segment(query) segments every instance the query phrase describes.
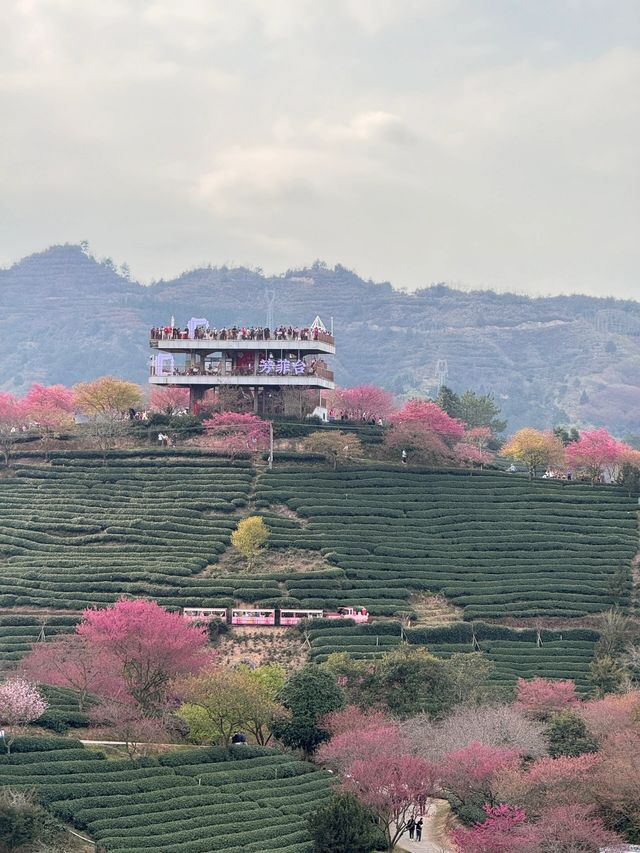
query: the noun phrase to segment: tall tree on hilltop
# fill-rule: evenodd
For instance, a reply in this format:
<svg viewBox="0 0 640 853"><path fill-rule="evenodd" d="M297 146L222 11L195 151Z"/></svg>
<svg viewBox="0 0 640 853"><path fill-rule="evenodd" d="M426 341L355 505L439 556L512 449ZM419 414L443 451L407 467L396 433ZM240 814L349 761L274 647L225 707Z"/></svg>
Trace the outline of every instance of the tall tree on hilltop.
<svg viewBox="0 0 640 853"><path fill-rule="evenodd" d="M394 425L409 423L418 423L429 429L446 442L454 442L462 440L464 433L464 426L461 421L451 417L434 402L426 400L413 399L408 401L397 411L391 415L390 422Z"/></svg>
<svg viewBox="0 0 640 853"><path fill-rule="evenodd" d="M560 466L564 464L564 448L559 438L550 432L544 432L528 427L520 430L504 445L501 451L503 455L514 459L526 465L528 469L530 479L534 478L541 467Z"/></svg>
<svg viewBox="0 0 640 853"><path fill-rule="evenodd" d="M471 429L482 427L488 427L493 435L501 434L506 428L507 422L499 418L500 409L496 404L492 394L479 395L469 389L459 397L459 418Z"/></svg>
<svg viewBox="0 0 640 853"><path fill-rule="evenodd" d="M375 385L360 385L349 388L338 388L334 393L333 406L346 413L350 419L359 420L365 419L386 420L394 410L394 399L391 393Z"/></svg>
<svg viewBox="0 0 640 853"><path fill-rule="evenodd" d="M437 397L435 401L439 407L451 417L455 419L460 419L460 396L447 386L443 385L440 389Z"/></svg>
<svg viewBox="0 0 640 853"><path fill-rule="evenodd" d="M117 445L118 441L128 430L131 411L139 408L142 397L139 385L109 376L105 376L90 382L76 384L72 389L74 404L77 410L88 418L90 435L93 442L103 453L103 457L106 463L106 452Z"/></svg>
<svg viewBox="0 0 640 853"><path fill-rule="evenodd" d="M214 448L224 450L232 456L240 452L255 452L265 450L269 445L269 423L253 414L249 413L223 412L203 421L206 432L199 443Z"/></svg>
<svg viewBox="0 0 640 853"><path fill-rule="evenodd" d="M496 404L492 394L480 395L471 390L466 390L462 395L458 395L446 386L442 386L436 400L439 407L451 417L460 420L470 429L485 427L489 429L492 435L498 435L506 429L506 421L499 419L500 409Z"/></svg>
<svg viewBox="0 0 640 853"><path fill-rule="evenodd" d="M150 410L159 412L170 417L180 411L189 409L190 399L190 393L188 388L183 388L175 386L169 386L165 387L153 387L150 394Z"/></svg>
<svg viewBox="0 0 640 853"><path fill-rule="evenodd" d="M626 447L614 438L604 428L590 431L582 431L579 440L570 443L565 450L568 463L577 469L584 471L594 483L606 472L611 477Z"/></svg>

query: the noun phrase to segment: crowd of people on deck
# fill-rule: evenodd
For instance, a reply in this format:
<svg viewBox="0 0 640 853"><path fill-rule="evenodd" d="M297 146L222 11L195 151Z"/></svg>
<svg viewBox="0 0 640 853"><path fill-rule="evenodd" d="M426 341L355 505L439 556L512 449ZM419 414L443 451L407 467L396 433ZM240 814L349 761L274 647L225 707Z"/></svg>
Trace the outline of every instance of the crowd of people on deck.
<svg viewBox="0 0 640 853"><path fill-rule="evenodd" d="M196 327L192 337L188 327L182 328L170 326L152 328L150 334L152 340L186 340L190 339L201 340L242 340L315 341L332 342L332 338L329 334L316 327L308 327L280 326L273 330L267 327L256 326L250 327L234 327L217 329L203 326Z"/></svg>

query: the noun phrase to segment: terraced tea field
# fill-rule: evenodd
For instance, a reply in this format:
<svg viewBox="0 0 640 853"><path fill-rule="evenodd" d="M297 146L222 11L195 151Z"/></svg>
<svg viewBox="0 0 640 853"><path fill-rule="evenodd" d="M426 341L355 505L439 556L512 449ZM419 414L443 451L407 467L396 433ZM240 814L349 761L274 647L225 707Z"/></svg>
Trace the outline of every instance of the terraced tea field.
<svg viewBox="0 0 640 853"><path fill-rule="evenodd" d="M48 615L36 616L13 614L0 614L0 672L13 664L29 651L33 643L40 639L48 639L59 634L72 632L80 617L75 615Z"/></svg>
<svg viewBox="0 0 640 853"><path fill-rule="evenodd" d="M491 617L579 617L630 603L630 563L637 550L636 502L615 488L549 481L528 482L525 478L497 472L425 471L381 465L353 466L336 471L310 466L284 467L258 475L247 461L230 462L199 453L118 452L104 465L97 454L58 454L49 464L29 459L0 479L0 662L11 666L41 634L43 613L47 615L46 635L72 628L78 612L86 606L111 603L121 594L152 597L165 606L232 606L235 602L325 608L364 604L374 616L405 616L429 592L445 596L470 621ZM270 545L274 553L292 547L314 551L325 558L324 568L293 572L290 566L249 573L225 571L216 565L240 516L258 511L271 529ZM591 654L590 645L512 649L486 637L486 650L509 680L520 674L573 672L582 680ZM350 632L314 634L311 656L321 661L331 648L366 657L400 641L394 629L374 625ZM443 640L436 653L448 654L451 643Z"/></svg>
<svg viewBox="0 0 640 853"><path fill-rule="evenodd" d="M265 748L242 746L181 751L136 761L107 759L103 753L84 748L78 740L24 738L16 742L12 756L0 755L0 786L34 790L39 800L60 818L89 833L107 852L136 853L152 849L166 853L241 853L309 853L311 845L304 817L331 795L332 776L313 765Z"/></svg>
<svg viewBox="0 0 640 853"><path fill-rule="evenodd" d="M154 597L165 605L180 606L225 600L231 605L237 581L193 578L225 550L237 521L231 514L246 505L255 474L247 462L229 463L207 458L111 458L107 467L97 460L73 457L54 459L50 465L24 465L0 480L0 607L60 608L78 610L91 605L114 602L121 593Z"/></svg>
<svg viewBox="0 0 640 853"><path fill-rule="evenodd" d="M336 471L277 470L261 476L257 488L258 505L285 504L307 522L302 530L279 531L272 544L295 544L321 549L341 573L329 578L287 578L288 593L307 607L364 604L372 613L390 615L408 609L407 598L413 592L427 590L440 593L464 610L465 620L493 617L580 617L610 608L614 604L629 605L631 588L630 565L638 547L636 502L614 487L593 488L579 483L541 480L530 483L524 478L498 472L424 472L380 466L358 466Z"/></svg>
<svg viewBox="0 0 640 853"><path fill-rule="evenodd" d="M403 636L410 644L423 645L437 657L447 658L456 653L481 652L496 665L490 681L508 687L513 686L517 678L531 678L535 676L574 680L579 690L584 693L589 689L588 674L598 636L597 632L586 629L543 630L517 629L491 624L465 622L439 628L410 628L404 630ZM379 657L401 643L401 627L399 622L387 621L365 625L323 624L307 632L311 643L310 659L318 664L326 661L330 654L346 652L356 659L369 659Z"/></svg>

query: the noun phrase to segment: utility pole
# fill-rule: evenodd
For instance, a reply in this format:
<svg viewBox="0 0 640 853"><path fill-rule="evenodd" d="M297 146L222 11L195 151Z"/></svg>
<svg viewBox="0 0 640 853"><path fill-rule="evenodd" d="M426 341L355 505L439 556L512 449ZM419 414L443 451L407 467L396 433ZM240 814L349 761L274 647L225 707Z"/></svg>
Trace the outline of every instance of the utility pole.
<svg viewBox="0 0 640 853"><path fill-rule="evenodd" d="M273 422L269 420L269 424L270 442L269 450L268 467L271 471L273 467L273 443L274 439L273 430Z"/></svg>
<svg viewBox="0 0 640 853"><path fill-rule="evenodd" d="M265 300L267 308L266 321L266 327L273 331L275 324L274 309L274 305L276 297L276 291L265 287Z"/></svg>
<svg viewBox="0 0 640 853"><path fill-rule="evenodd" d="M437 393L439 393L442 387L446 384L448 376L448 364L446 359L438 359L437 362L435 372L437 384Z"/></svg>

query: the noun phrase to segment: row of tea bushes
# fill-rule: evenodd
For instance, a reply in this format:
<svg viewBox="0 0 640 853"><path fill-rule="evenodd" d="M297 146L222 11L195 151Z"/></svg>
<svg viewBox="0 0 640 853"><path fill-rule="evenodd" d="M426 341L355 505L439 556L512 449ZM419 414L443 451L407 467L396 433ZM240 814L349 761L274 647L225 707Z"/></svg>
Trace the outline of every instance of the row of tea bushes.
<svg viewBox="0 0 640 853"><path fill-rule="evenodd" d="M48 729L55 732L64 733L71 728L84 728L90 726L90 718L88 713L79 711L77 695L72 689L47 685L39 685L39 690L47 700L49 704L47 711L33 724L39 727Z"/></svg>
<svg viewBox="0 0 640 853"><path fill-rule="evenodd" d="M390 620L355 625L352 620L323 620L312 624L306 632L311 644L309 655L311 661L319 664L327 660L328 656L333 653L347 653L355 659L366 659L378 657L401 644L401 626L399 622Z"/></svg>
<svg viewBox="0 0 640 853"><path fill-rule="evenodd" d="M105 850L132 853L154 849L167 853L239 853L245 851L272 853L310 853L311 845L304 817L330 797L332 782L330 775L310 764L266 748L243 746L182 751L135 761L105 760L104 754L82 748L80 741L44 739L44 749L34 752L33 738L17 740L12 756L0 756L0 785L34 790L38 798L58 817L91 834Z"/></svg>
<svg viewBox="0 0 640 853"><path fill-rule="evenodd" d="M589 690L588 675L599 633L590 629L572 628L557 630L515 629L500 625L466 622L437 628L421 628L407 629L405 633L409 643L424 645L436 656L447 658L453 654L481 651L496 665L491 680L505 686L512 687L517 678L532 678L536 676L553 679L573 679L581 693Z"/></svg>
<svg viewBox="0 0 640 853"><path fill-rule="evenodd" d="M374 614L392 615L410 609L408 601L411 592L437 591L464 609L465 620L499 616L523 617L544 616L578 617L630 603L631 582L630 565L637 548L636 503L614 487L592 487L581 483L527 479L496 471L420 470L381 465L351 466L335 471L298 467L273 470L260 477L255 491L258 510L283 503L307 522L301 527L282 528L274 538L273 546L315 548L345 574L321 583L301 576L285 578L289 593L307 607L333 606L337 603L362 603Z"/></svg>
<svg viewBox="0 0 640 853"><path fill-rule="evenodd" d="M74 615L50 615L36 616L24 614L6 614L0 614L0 672L14 666L31 648L34 642L51 638L59 634L72 633L81 617Z"/></svg>
<svg viewBox="0 0 640 853"><path fill-rule="evenodd" d="M333 653L347 653L356 659L376 658L398 646L404 640L410 644L423 646L436 656L446 658L457 653L483 652L495 665L492 682L512 688L518 677L531 678L536 676L574 680L581 692L589 690L588 675L599 633L588 629L569 628L563 631L555 630L517 629L494 624L462 622L435 628L401 628L400 622L388 621L356 625L347 620L324 620L307 627L306 632L311 644L310 658L313 662L322 663Z"/></svg>
<svg viewBox="0 0 640 853"><path fill-rule="evenodd" d="M0 607L28 606L78 610L91 605L113 603L119 595L152 596L168 606L230 604L239 579L193 578L206 567L215 563L228 545L237 520L236 511L246 506L255 477L248 461L231 462L206 456L135 454L121 452L105 464L89 454L64 454L55 457L50 465L32 464L17 467L0 482ZM269 582L268 596L278 589ZM254 578L242 586L254 586Z"/></svg>

